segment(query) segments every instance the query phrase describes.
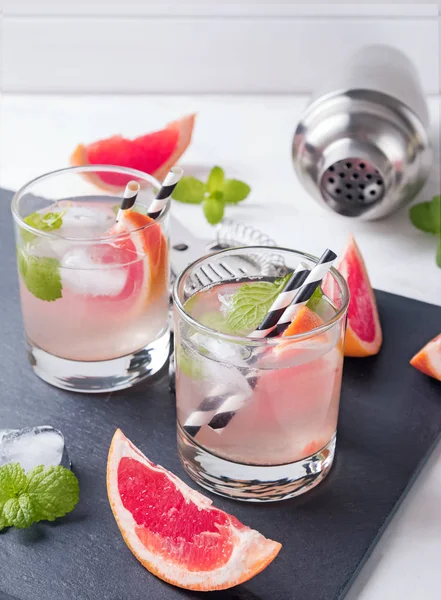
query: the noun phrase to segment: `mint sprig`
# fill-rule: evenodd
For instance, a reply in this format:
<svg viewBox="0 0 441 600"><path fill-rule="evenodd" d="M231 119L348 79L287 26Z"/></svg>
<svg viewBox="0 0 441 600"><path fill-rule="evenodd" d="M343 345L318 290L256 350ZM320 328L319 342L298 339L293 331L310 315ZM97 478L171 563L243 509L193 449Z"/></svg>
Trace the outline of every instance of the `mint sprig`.
<svg viewBox="0 0 441 600"><path fill-rule="evenodd" d="M237 204L243 201L249 195L251 188L245 183L239 180L233 179L226 179L224 171L221 167L215 166L211 171L206 182L201 181L194 177L183 177L176 187L172 194L172 198L182 203L195 204L202 204L204 213L207 220L210 224L214 225L220 222L223 217L226 204Z"/></svg>
<svg viewBox="0 0 441 600"><path fill-rule="evenodd" d="M274 301L281 292L291 275L289 274L284 277L271 282L254 282L242 285L234 295L231 301L230 310L227 320L227 326L231 333L236 332L244 332L255 329L264 319ZM316 289L307 303L308 308L315 311L323 297L323 293L319 285Z"/></svg>
<svg viewBox="0 0 441 600"><path fill-rule="evenodd" d="M436 265L441 268L441 195L433 197L431 201L422 202L414 205L409 210L409 216L412 223L415 227L425 232L438 236L438 242L436 256Z"/></svg>
<svg viewBox="0 0 441 600"><path fill-rule="evenodd" d="M38 212L31 213L31 214L24 218L25 223L36 229L46 232L48 232L59 229L62 225L64 216L70 207L70 203L68 203L65 209L59 212L48 212L43 214ZM24 242L31 242L37 235L22 228L21 231L22 238Z"/></svg>
<svg viewBox="0 0 441 600"><path fill-rule="evenodd" d="M10 463L0 467L0 529L12 526L19 528L25 528L34 523L44 520L52 521L72 511L79 499L79 482L75 475L69 470L61 466L53 466L49 467L37 466L26 474L23 468L17 463Z"/></svg>
<svg viewBox="0 0 441 600"><path fill-rule="evenodd" d="M272 282L265 282L263 281L244 284L238 289L232 298L229 311L227 318L227 325L230 330L234 332L250 330L255 329L263 320L277 296L280 294L290 275L283 277Z"/></svg>
<svg viewBox="0 0 441 600"><path fill-rule="evenodd" d="M33 256L17 246L17 254L18 270L28 290L36 297L45 301L54 301L62 297L62 284L60 272L60 264L58 260L54 258Z"/></svg>

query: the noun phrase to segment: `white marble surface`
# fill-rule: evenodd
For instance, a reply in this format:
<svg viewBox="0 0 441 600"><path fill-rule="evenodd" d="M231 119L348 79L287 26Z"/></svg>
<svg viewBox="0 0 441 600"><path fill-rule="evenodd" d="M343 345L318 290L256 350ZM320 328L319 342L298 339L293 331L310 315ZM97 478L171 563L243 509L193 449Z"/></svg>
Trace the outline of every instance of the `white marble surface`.
<svg viewBox="0 0 441 600"><path fill-rule="evenodd" d="M214 164L222 165L229 177L240 177L252 186L252 193L246 201L237 207L229 207L227 216L251 224L272 236L279 244L319 254L324 245L341 250L350 231L354 234L365 257L373 285L377 288L441 305L441 271L435 264L436 239L413 228L404 209L381 221L368 223L349 220L325 211L306 194L294 175L290 155L292 134L307 99L293 96L206 97L150 96L28 96L4 95L1 102L0 161L0 186L15 190L31 178L47 171L67 166L69 155L79 142L88 142L117 133L131 137L162 127L166 122L189 112L198 112L193 142L180 163L188 173L203 178ZM440 598L439 560L441 556L441 444L436 449L365 566L349 594L350 600L436 600ZM174 204L175 214L202 236L209 238L213 231L205 221L200 207ZM432 96L429 100L435 149L435 165L439 165L440 99ZM434 168L431 178L420 196L421 200L440 192L439 169Z"/></svg>

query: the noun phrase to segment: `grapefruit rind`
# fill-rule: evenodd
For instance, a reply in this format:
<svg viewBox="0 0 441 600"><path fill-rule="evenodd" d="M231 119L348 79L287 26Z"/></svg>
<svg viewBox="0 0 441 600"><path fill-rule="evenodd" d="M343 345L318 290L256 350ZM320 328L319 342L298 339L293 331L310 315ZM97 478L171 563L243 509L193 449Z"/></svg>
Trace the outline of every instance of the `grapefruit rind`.
<svg viewBox="0 0 441 600"><path fill-rule="evenodd" d="M427 343L418 353L414 355L410 362L411 365L423 373L440 381L441 381L441 334L440 334Z"/></svg>
<svg viewBox="0 0 441 600"><path fill-rule="evenodd" d="M173 129L178 129L179 133L177 144L171 154L162 165L150 173L147 164L142 170L162 181L170 169L180 158L190 144L196 114L191 114L170 123L161 131ZM105 181L96 173L83 172L81 175L90 182L99 188L113 193L117 193L124 189L125 185L115 185ZM88 146L79 143L70 157L70 164L73 166L84 166L97 164L89 161ZM114 166L119 166L131 168L130 158L122 164L116 165L114 162ZM111 138L107 138L89 145L95 146L102 142L104 144ZM123 142L132 143L135 147L137 140L128 140L121 138ZM140 186L143 187L150 184L144 180L139 179ZM151 132L156 134L161 133L160 132Z"/></svg>
<svg viewBox="0 0 441 600"><path fill-rule="evenodd" d="M192 502L201 510L210 510L212 503L210 499L190 488L173 474L150 462L118 429L115 433L110 447L107 466L107 488L110 505L116 521L124 540L131 551L146 569L164 581L181 588L202 591L209 591L227 589L250 579L267 567L277 555L282 545L266 538L260 533L245 526L236 527L237 520L230 516L233 545L233 551L227 562L223 565L210 571L190 571L176 562L168 563L164 556L153 553L144 546L135 532L138 527L131 513L124 507L120 497L118 485L118 467L120 460L124 457L135 459L145 465L150 469L165 473L184 496L187 502Z"/></svg>

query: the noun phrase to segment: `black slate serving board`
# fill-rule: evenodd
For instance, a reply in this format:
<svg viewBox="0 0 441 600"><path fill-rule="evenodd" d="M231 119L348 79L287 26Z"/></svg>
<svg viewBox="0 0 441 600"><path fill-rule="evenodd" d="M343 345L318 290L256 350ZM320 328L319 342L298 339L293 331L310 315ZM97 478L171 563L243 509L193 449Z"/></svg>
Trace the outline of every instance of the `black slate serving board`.
<svg viewBox="0 0 441 600"><path fill-rule="evenodd" d="M27 530L10 530L0 534L0 599L11 600L168 600L180 598L211 598L219 600L340 600L441 434L441 384L419 373L408 364L410 356L441 329L441 308L381 292L377 294L384 332L384 344L379 357L346 360L340 415L336 462L327 480L303 497L277 504L251 505L213 497L216 503L265 535L282 542L283 548L274 563L252 581L227 591L204 594L174 588L153 577L139 564L126 547L114 521L106 498L105 473L108 447L115 429L119 427L153 460L168 468L194 486L182 469L176 452L174 399L169 392L165 369L150 382L126 391L104 395L78 395L53 388L38 379L28 365L23 341L11 220L5 217L10 193L3 191L0 197L4 216L0 224L1 255L0 274L1 329L0 334L0 428L50 424L64 432L75 471L80 481L82 499L72 514L51 524L41 523Z"/></svg>

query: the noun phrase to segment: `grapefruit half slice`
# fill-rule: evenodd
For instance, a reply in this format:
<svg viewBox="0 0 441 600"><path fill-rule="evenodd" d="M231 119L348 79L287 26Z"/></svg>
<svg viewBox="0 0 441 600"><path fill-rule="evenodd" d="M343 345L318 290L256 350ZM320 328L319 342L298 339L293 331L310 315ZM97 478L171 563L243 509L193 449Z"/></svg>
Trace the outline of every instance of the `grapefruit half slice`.
<svg viewBox="0 0 441 600"><path fill-rule="evenodd" d="M382 333L376 301L363 258L352 234L348 240L346 247L337 264L336 268L346 280L350 293L350 299L344 351L345 356L354 357L363 357L378 354L382 344ZM333 278L326 278L323 288L325 293L332 299L333 295L332 289L329 289L329 282Z"/></svg>
<svg viewBox="0 0 441 600"><path fill-rule="evenodd" d="M141 136L132 140L116 135L87 145L79 144L70 157L70 163L74 166L106 164L133 168L152 175L161 181L170 169L180 158L190 143L196 115L192 114L170 123L162 130ZM100 188L116 192L120 191L133 177L122 174L101 172L100 174L94 173L85 173L84 176Z"/></svg>
<svg viewBox="0 0 441 600"><path fill-rule="evenodd" d="M137 297L136 305L143 309L150 302L155 300L166 292L168 280L167 271L168 251L167 243L159 223L155 223L150 217L127 209L122 214L120 220L108 231L109 235L113 235L130 233L130 235L115 240L114 244L118 247L119 251L124 250L134 257L129 269L129 273L124 292Z"/></svg>
<svg viewBox="0 0 441 600"><path fill-rule="evenodd" d="M425 374L441 381L441 334L428 342L411 360L410 364Z"/></svg>
<svg viewBox="0 0 441 600"><path fill-rule="evenodd" d="M212 506L211 500L189 487L172 473L148 460L118 429L113 438L110 448L107 466L107 488L110 505L119 528L127 545L144 567L161 579L181 588L204 591L226 589L248 580L261 571L276 557L282 545L266 538L260 533L245 526L234 517Z"/></svg>
<svg viewBox="0 0 441 600"><path fill-rule="evenodd" d="M319 316L306 306L303 306L300 310L296 315L293 320L285 331L283 332L282 337L291 336L297 335L303 333L310 331L320 326L324 323L322 319Z"/></svg>

